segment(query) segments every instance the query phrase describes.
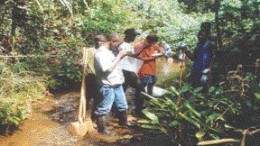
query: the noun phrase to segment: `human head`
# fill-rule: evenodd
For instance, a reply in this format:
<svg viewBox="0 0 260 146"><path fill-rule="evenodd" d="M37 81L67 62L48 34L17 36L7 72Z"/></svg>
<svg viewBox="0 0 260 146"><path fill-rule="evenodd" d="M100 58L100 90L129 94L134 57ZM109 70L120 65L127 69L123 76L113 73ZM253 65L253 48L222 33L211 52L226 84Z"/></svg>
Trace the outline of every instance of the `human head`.
<svg viewBox="0 0 260 146"><path fill-rule="evenodd" d="M197 37L199 41L200 42L204 42L207 38L207 33L205 31L201 30L198 32L198 33Z"/></svg>
<svg viewBox="0 0 260 146"><path fill-rule="evenodd" d="M107 40L105 36L103 35L96 35L94 39L94 42L95 48L99 48L100 46L104 45L104 44Z"/></svg>
<svg viewBox="0 0 260 146"><path fill-rule="evenodd" d="M201 30L206 32L206 34L208 37L211 33L211 23L209 22L203 22L200 27Z"/></svg>
<svg viewBox="0 0 260 146"><path fill-rule="evenodd" d="M158 42L158 37L156 35L150 34L146 37L146 39L149 44L153 44L157 42Z"/></svg>
<svg viewBox="0 0 260 146"><path fill-rule="evenodd" d="M178 47L178 49L182 51L186 49L187 49L187 44L185 42L181 42Z"/></svg>
<svg viewBox="0 0 260 146"><path fill-rule="evenodd" d="M118 34L113 34L109 36L110 46L111 49L115 49L119 47L117 46L119 46L121 42L120 37Z"/></svg>
<svg viewBox="0 0 260 146"><path fill-rule="evenodd" d="M127 29L124 31L125 37L124 41L125 40L127 42L133 42L138 34L139 35L141 34L137 32L134 28L129 28L131 29Z"/></svg>

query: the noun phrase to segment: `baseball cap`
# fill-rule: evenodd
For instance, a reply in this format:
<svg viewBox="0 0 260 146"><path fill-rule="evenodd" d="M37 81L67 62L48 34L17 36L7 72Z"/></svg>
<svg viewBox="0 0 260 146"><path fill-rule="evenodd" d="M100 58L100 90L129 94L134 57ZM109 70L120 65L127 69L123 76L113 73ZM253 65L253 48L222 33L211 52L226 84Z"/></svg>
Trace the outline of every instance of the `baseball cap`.
<svg viewBox="0 0 260 146"><path fill-rule="evenodd" d="M134 29L135 28L129 28L131 29L126 29L124 32L125 35L139 35L141 34Z"/></svg>

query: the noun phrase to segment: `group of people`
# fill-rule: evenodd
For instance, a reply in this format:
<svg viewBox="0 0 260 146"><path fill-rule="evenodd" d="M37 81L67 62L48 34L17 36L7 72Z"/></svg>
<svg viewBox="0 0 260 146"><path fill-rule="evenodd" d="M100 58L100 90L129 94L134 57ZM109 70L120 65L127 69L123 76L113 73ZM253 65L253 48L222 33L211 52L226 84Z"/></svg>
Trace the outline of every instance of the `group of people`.
<svg viewBox="0 0 260 146"><path fill-rule="evenodd" d="M124 126L130 126L130 125L127 119L127 113L128 105L125 93L129 86L135 89L135 115L140 116L142 115L142 111L144 107L144 97L142 93L147 85L148 94L152 94L152 88L156 81L156 57L152 54L159 53L163 54L163 50L158 46L158 36L151 34L146 37L146 38L135 45L131 45L139 34L135 29L131 28L124 31L124 38L122 42L118 34L112 34L107 38L103 35L96 35L94 41L96 47L87 49L88 57L88 74L86 78L88 97L93 98L94 102L92 108L92 120L96 121L98 131L106 135L111 135L114 133L107 130L106 125L108 118L107 118L113 107L113 112L116 112L119 125ZM132 57L144 61L140 68L139 72L134 71L130 60Z"/></svg>
<svg viewBox="0 0 260 146"><path fill-rule="evenodd" d="M127 119L127 113L128 105L125 93L129 86L135 89L135 109L134 114L137 116L142 116L142 111L144 108L144 95L141 93L145 91L145 87L147 87L147 93L152 95L154 85L157 81L156 74L156 58L165 54L163 48L158 45L158 38L156 35L150 34L144 39L134 45L133 43L138 35L141 35L135 29L131 28L124 31L124 37L123 42L118 34L111 34L108 38L103 35L96 35L94 41L96 47L88 49L88 74L86 78L88 97L93 98L94 102L92 108L92 120L96 121L98 131L106 135L111 135L114 133L107 130L106 125L108 121L107 117L110 115L111 109L117 114L119 125L124 126L130 126L130 125ZM211 69L214 57L214 53L213 51L215 46L213 42L210 38L210 25L207 23L201 25L201 29L198 34L198 45L193 53L188 50L186 46L182 46L183 53L189 58L194 61L191 71L191 75L188 81L195 87L204 86L206 81L209 81L208 75L213 70ZM131 63L131 58L142 60L142 64L138 72L135 72Z"/></svg>

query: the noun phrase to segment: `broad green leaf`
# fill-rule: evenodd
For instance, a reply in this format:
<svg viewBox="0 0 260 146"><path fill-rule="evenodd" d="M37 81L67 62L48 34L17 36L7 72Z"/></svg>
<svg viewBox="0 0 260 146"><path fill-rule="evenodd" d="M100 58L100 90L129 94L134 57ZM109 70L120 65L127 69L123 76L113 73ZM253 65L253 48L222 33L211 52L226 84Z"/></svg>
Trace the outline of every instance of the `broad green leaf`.
<svg viewBox="0 0 260 146"><path fill-rule="evenodd" d="M207 117L206 123L207 123L216 119L220 117L221 114L217 113L214 113L210 115Z"/></svg>
<svg viewBox="0 0 260 146"><path fill-rule="evenodd" d="M201 114L197 111L187 102L184 103L185 107L186 107L194 114L198 117L201 117Z"/></svg>
<svg viewBox="0 0 260 146"><path fill-rule="evenodd" d="M182 113L178 113L180 116L192 124L198 128L200 128L201 127L199 123L192 119Z"/></svg>
<svg viewBox="0 0 260 146"><path fill-rule="evenodd" d="M177 120L172 121L169 125L169 126L174 127L175 127L180 124Z"/></svg>
<svg viewBox="0 0 260 146"><path fill-rule="evenodd" d="M204 88L201 87L199 87L197 88L192 92L199 92Z"/></svg>
<svg viewBox="0 0 260 146"><path fill-rule="evenodd" d="M147 125L142 125L140 126L147 129L151 129L156 130L161 129L157 126Z"/></svg>
<svg viewBox="0 0 260 146"><path fill-rule="evenodd" d="M178 96L180 96L180 94L175 87L171 86L170 88L172 92L176 94Z"/></svg>
<svg viewBox="0 0 260 146"><path fill-rule="evenodd" d="M202 131L198 131L200 132L196 132L196 135L195 133L196 138L200 139L205 136L206 133Z"/></svg>
<svg viewBox="0 0 260 146"><path fill-rule="evenodd" d="M255 93L256 98L259 100L260 100L260 93Z"/></svg>
<svg viewBox="0 0 260 146"><path fill-rule="evenodd" d="M184 93L188 91L189 91L189 86L185 85L187 86L182 86L181 91L180 89L180 93Z"/></svg>
<svg viewBox="0 0 260 146"><path fill-rule="evenodd" d="M149 120L138 120L138 123L144 124L148 124L152 122Z"/></svg>
<svg viewBox="0 0 260 146"><path fill-rule="evenodd" d="M214 133L209 133L210 137L212 137L214 139L220 139L219 135Z"/></svg>
<svg viewBox="0 0 260 146"><path fill-rule="evenodd" d="M151 121L159 124L159 122L158 117L154 114L148 111L143 111L143 112L147 118L149 118Z"/></svg>

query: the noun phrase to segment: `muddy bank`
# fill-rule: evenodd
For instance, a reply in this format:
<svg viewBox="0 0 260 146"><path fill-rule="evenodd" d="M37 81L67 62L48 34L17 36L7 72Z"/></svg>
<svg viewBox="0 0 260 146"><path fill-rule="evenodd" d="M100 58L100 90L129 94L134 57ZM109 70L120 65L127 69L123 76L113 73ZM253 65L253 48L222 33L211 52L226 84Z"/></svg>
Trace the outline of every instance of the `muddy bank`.
<svg viewBox="0 0 260 146"><path fill-rule="evenodd" d="M118 125L117 117L111 116L110 121L109 129L116 132L116 135L111 137L105 136L100 134L95 131L92 133L87 135L82 138L75 137L68 132L66 128L70 122L74 122L77 116L79 99L80 95L78 90L75 92L70 92L53 96L49 96L42 100L36 101L33 105L33 110L29 119L26 120L21 123L17 131L14 132L13 135L5 136L0 136L0 145L3 146L92 146L120 146L129 145L136 146L140 145L144 146L146 145L153 146L167 146L167 140L165 144L165 137L159 138L157 137L161 135L154 135L154 134L142 129L136 125L138 119L131 115L129 110L129 121L134 125L129 128L122 127ZM127 97L129 101L129 106L132 107L133 101L131 97L135 93L130 88L127 93ZM87 114L89 115L89 111Z"/></svg>
<svg viewBox="0 0 260 146"><path fill-rule="evenodd" d="M96 131L83 137L84 138L75 137L68 132L66 128L70 122L75 122L77 118L78 113L78 109L80 94L79 87L69 91L67 90L61 91L54 95L50 96L46 96L44 99L38 100L32 104L32 112L30 117L26 120L21 123L16 131L11 135L4 136L0 136L0 146L125 146L123 145L132 146L166 146L171 145L168 139L164 136L160 134L155 134L148 131L140 128L137 124L138 119L131 114L134 107L134 103L133 99L134 95L134 90L128 89L126 94L129 106L129 121L134 125L129 128L125 128L118 125L118 121L115 116L111 116L110 121L109 129L117 133L115 136L111 137L104 136L96 132ZM158 68L158 75L162 76L169 71L172 71L177 68L170 67L168 71L167 68L164 61L159 61ZM90 110L86 113L90 116Z"/></svg>

